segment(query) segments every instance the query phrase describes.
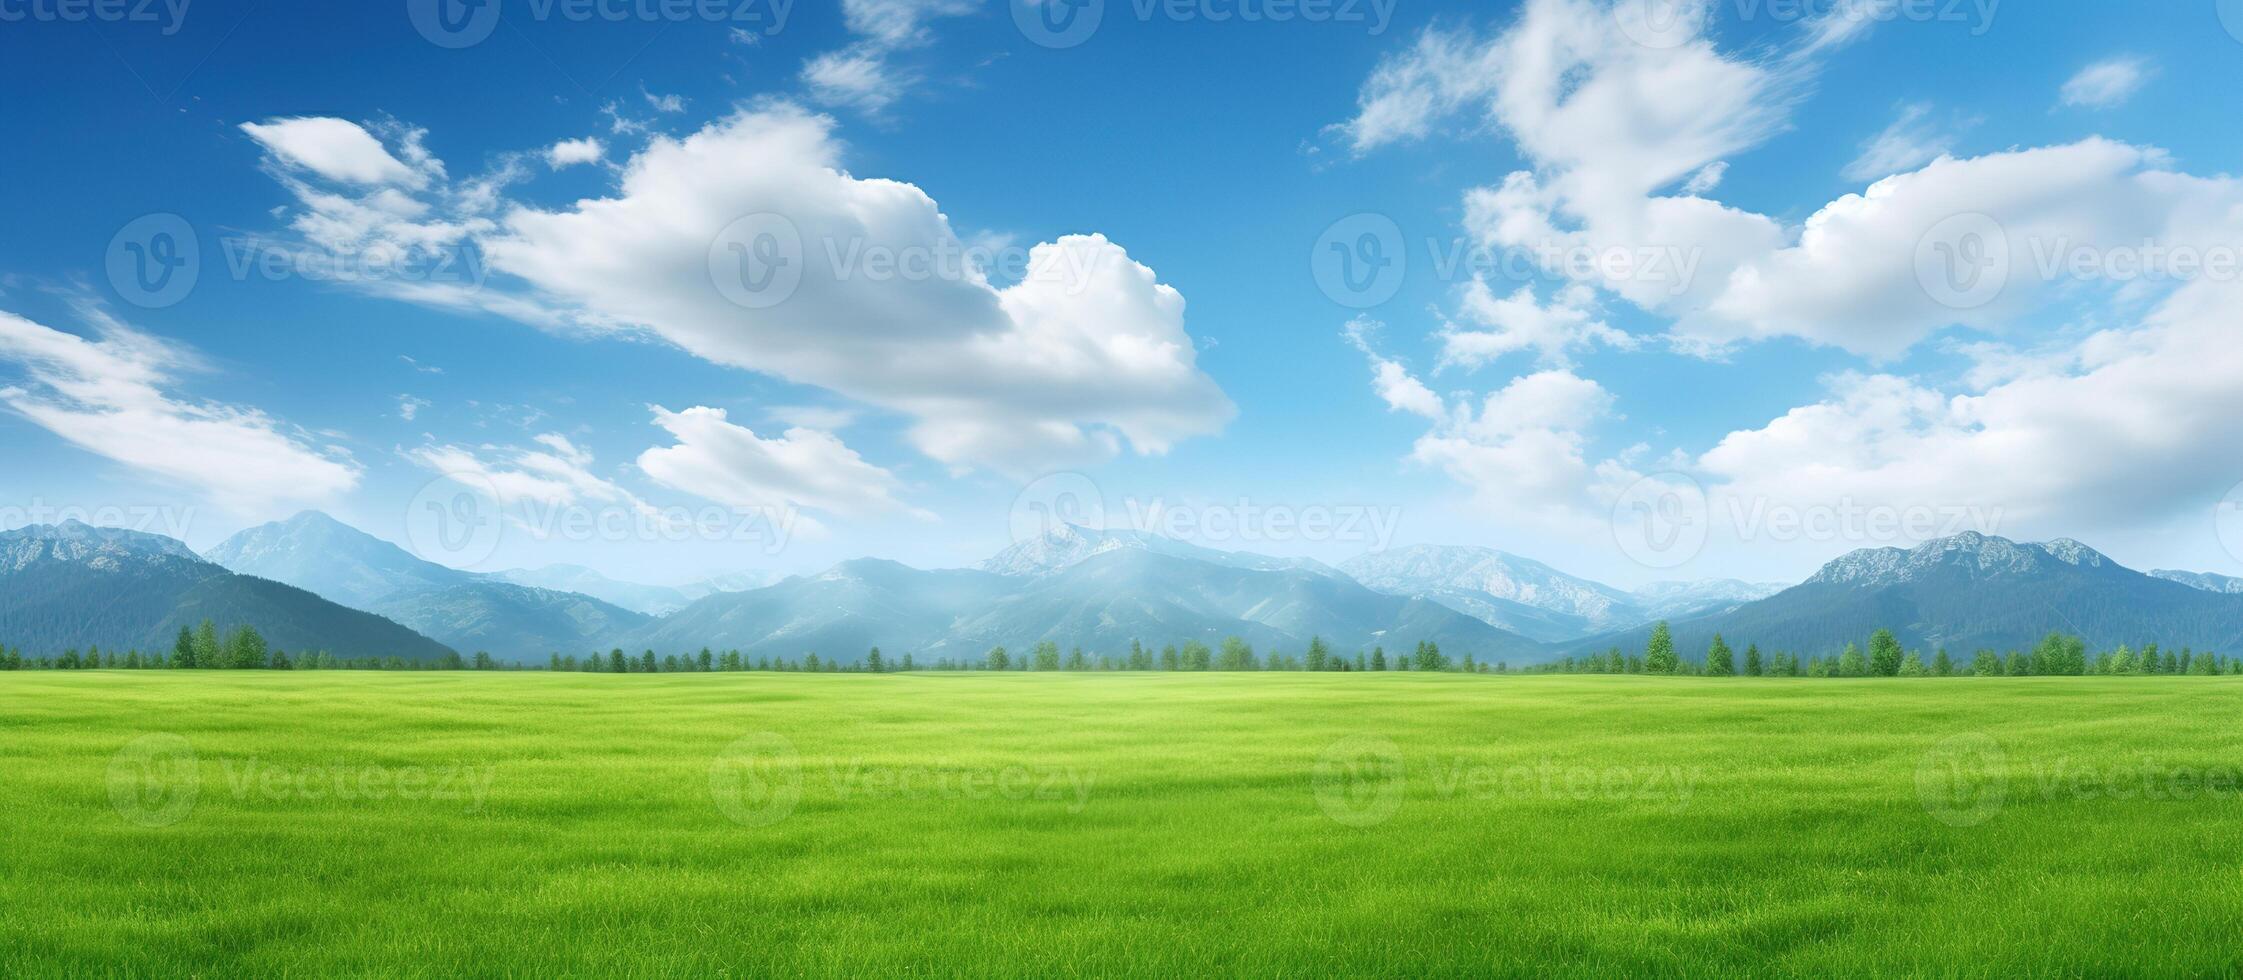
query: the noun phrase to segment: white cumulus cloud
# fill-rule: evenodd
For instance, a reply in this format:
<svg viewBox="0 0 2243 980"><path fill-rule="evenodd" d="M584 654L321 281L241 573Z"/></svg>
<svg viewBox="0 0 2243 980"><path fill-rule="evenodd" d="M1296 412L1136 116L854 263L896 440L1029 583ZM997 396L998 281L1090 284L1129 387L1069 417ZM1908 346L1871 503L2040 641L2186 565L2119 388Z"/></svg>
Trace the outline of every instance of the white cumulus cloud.
<svg viewBox="0 0 2243 980"><path fill-rule="evenodd" d="M21 381L0 387L0 404L80 448L116 462L201 491L228 509L252 512L282 501L317 502L355 488L361 470L337 450L320 446L255 408L189 399L171 391L179 374L197 365L188 352L88 310L101 332L95 339L64 332L0 311L0 361L14 364L23 372Z"/></svg>

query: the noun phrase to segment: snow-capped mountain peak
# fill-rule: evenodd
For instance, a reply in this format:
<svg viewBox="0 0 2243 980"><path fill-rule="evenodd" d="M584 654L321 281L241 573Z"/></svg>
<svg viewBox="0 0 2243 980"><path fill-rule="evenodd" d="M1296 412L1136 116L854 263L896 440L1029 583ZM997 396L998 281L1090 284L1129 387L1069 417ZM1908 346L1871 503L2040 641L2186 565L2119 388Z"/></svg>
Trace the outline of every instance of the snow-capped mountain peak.
<svg viewBox="0 0 2243 980"><path fill-rule="evenodd" d="M1125 549L1208 562L1229 567L1271 571L1303 571L1319 574L1337 574L1334 569L1310 559L1280 558L1247 553L1220 551L1157 534L1129 529L1099 529L1067 522L1034 537L1016 543L973 567L979 570L1007 576L1034 577L1057 573L1103 553Z"/></svg>

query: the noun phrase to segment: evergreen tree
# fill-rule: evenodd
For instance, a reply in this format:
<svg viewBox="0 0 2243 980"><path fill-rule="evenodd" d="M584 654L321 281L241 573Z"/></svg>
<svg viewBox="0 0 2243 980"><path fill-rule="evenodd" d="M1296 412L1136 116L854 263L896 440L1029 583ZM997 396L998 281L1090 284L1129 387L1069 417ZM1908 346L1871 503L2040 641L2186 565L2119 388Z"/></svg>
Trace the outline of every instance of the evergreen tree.
<svg viewBox="0 0 2243 980"><path fill-rule="evenodd" d="M1422 641L1413 655L1413 668L1422 671L1439 671L1448 669L1448 661L1433 641Z"/></svg>
<svg viewBox="0 0 2243 980"><path fill-rule="evenodd" d="M1745 656L1745 675L1753 677L1762 676L1764 667L1761 653L1758 649L1756 644L1749 644Z"/></svg>
<svg viewBox="0 0 2243 980"><path fill-rule="evenodd" d="M1675 674L1678 664L1669 624L1663 620L1654 624L1644 659L1644 671L1654 674Z"/></svg>
<svg viewBox="0 0 2243 980"><path fill-rule="evenodd" d="M1218 668L1225 671L1249 671L1255 669L1254 654L1250 645L1240 637L1230 636L1222 640Z"/></svg>
<svg viewBox="0 0 2243 980"><path fill-rule="evenodd" d="M866 659L866 666L869 671L876 673L885 672L885 664L879 647L875 646L870 649Z"/></svg>
<svg viewBox="0 0 2243 980"><path fill-rule="evenodd" d="M1871 635L1869 647L1868 672L1874 676L1897 676L1903 659L1903 649L1890 629L1880 628Z"/></svg>
<svg viewBox="0 0 2243 980"><path fill-rule="evenodd" d="M610 672L619 674L627 672L628 668L626 654L619 648L613 648L609 656L609 666Z"/></svg>
<svg viewBox="0 0 2243 980"><path fill-rule="evenodd" d="M1840 654L1835 672L1837 676L1850 678L1867 676L1868 660L1857 645L1849 643Z"/></svg>
<svg viewBox="0 0 2243 980"><path fill-rule="evenodd" d="M1928 677L1928 672L1919 653L1908 652L1896 672L1899 677Z"/></svg>
<svg viewBox="0 0 2243 980"><path fill-rule="evenodd" d="M213 622L207 618L199 624L194 635L193 651L195 664L204 667L221 667L225 665L217 630Z"/></svg>
<svg viewBox="0 0 2243 980"><path fill-rule="evenodd" d="M1708 676L1733 676L1735 672L1735 660L1733 652L1718 633L1714 637L1706 655L1705 672Z"/></svg>
<svg viewBox="0 0 2243 980"><path fill-rule="evenodd" d="M180 628L175 644L172 665L176 668L193 668L199 666L197 659L197 645L195 637L190 628L183 624Z"/></svg>
<svg viewBox="0 0 2243 980"><path fill-rule="evenodd" d="M1374 646L1370 659L1370 670L1383 672L1388 670L1388 664L1382 646Z"/></svg>
<svg viewBox="0 0 2243 980"><path fill-rule="evenodd" d="M230 636L227 644L229 666L236 669L259 669L269 666L269 652L264 638L252 626L244 625L235 630Z"/></svg>
<svg viewBox="0 0 2243 980"><path fill-rule="evenodd" d="M1181 669L1182 662L1176 647L1172 645L1164 645L1160 657L1160 669L1164 671L1176 671Z"/></svg>
<svg viewBox="0 0 2243 980"><path fill-rule="evenodd" d="M1181 653L1183 669L1187 671L1202 672L1210 670L1212 663L1212 651L1203 643L1194 640L1185 642Z"/></svg>
<svg viewBox="0 0 2243 980"><path fill-rule="evenodd" d="M1320 637L1312 636L1306 655L1306 669L1310 671L1324 671L1327 667L1330 656L1329 650Z"/></svg>
<svg viewBox="0 0 2243 980"><path fill-rule="evenodd" d="M996 671L1003 671L1009 669L1009 654L1003 646L995 646L985 655L984 662L985 669Z"/></svg>
<svg viewBox="0 0 2243 980"><path fill-rule="evenodd" d="M1058 671L1061 666L1061 653L1055 642L1044 641L1037 644L1033 650L1034 670L1039 671Z"/></svg>
<svg viewBox="0 0 2243 980"><path fill-rule="evenodd" d="M1931 668L1932 675L1938 677L1951 677L1954 673L1954 664L1944 646L1936 650L1935 655Z"/></svg>

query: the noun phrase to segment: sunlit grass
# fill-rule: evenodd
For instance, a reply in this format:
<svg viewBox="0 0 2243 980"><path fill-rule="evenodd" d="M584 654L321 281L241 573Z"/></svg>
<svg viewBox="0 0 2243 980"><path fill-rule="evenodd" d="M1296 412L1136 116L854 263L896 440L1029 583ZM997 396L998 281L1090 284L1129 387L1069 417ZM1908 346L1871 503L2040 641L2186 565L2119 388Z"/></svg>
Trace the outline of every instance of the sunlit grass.
<svg viewBox="0 0 2243 980"><path fill-rule="evenodd" d="M1382 674L913 675L29 672L0 676L0 973L729 974L1320 974L1346 972L2231 973L2243 967L2242 679L2098 678L1806 681Z"/></svg>

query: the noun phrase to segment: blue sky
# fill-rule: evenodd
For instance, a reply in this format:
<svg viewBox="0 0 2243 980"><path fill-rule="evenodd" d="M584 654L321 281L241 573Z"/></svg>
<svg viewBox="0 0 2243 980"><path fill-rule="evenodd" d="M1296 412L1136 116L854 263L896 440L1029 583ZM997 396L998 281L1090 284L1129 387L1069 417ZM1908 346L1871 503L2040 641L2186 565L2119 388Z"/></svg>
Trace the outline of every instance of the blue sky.
<svg viewBox="0 0 2243 980"><path fill-rule="evenodd" d="M511 513L495 540L429 556L491 568L569 560L656 582L748 568L803 571L865 553L931 566L969 563L1011 542L1053 496L1095 494L1105 524L1143 524L1152 505L1212 546L1339 560L1383 544L1486 544L1625 585L1664 578L1796 579L1836 553L1968 528L2028 539L2075 535L2137 566L2243 570L2220 500L2243 476L2243 418L2190 330L2236 286L2224 273L2130 283L2035 269L2028 253L2053 243L2098 258L2166 245L2218 257L2243 242L2232 91L2243 90L2243 46L2215 3L1874 6L1723 0L1671 27L1647 26L1666 1L1341 5L1280 22L1209 18L1262 4L1099 5L1096 29L1069 48L1036 44L1005 4L916 0L728 8L724 15L571 20L568 6L502 3L487 38L447 48L415 26L416 3L289 6L194 0L181 17L65 22L44 4L0 27L9 100L0 311L17 318L0 347L2 498L17 524L57 508L126 510L204 547L242 526L313 506L427 552L421 507L462 487ZM1065 238L1107 280L1017 291L1010 279L901 285L854 272L757 309L714 299L694 246L748 212L783 215L808 248L965 243L1007 259ZM1997 299L1927 306L1913 268L1941 219L1964 213L1990 218L2015 253ZM1367 213L1390 221L1404 261L1394 293L1366 307L1316 273L1334 223ZM455 290L380 270L354 285L242 269L243 256L364 260L402 241L481 271ZM112 271L149 214L177 214L199 252L192 289L154 304ZM1568 280L1520 256L1559 242L1583 250L1696 256L1687 296L1647 294L1644 281ZM785 536L678 529L678 514L780 516ZM535 531L562 509L629 525L620 533ZM1455 248L1508 257L1478 285L1440 259ZM1537 192L1495 201L1514 174ZM1845 204L1884 177L1889 197ZM633 169L674 177L633 189Z"/></svg>

